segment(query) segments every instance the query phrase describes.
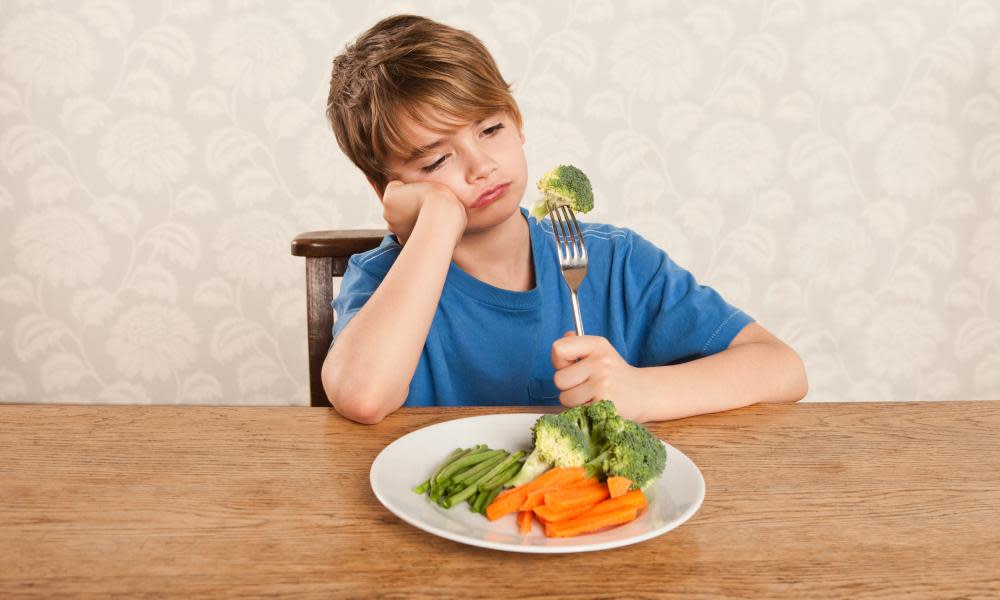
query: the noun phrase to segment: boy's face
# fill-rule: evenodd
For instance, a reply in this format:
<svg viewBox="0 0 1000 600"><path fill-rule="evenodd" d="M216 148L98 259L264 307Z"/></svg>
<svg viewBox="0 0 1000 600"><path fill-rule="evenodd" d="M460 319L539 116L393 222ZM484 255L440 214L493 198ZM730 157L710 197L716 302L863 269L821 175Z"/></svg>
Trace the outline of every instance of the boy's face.
<svg viewBox="0 0 1000 600"><path fill-rule="evenodd" d="M418 152L409 157L392 157L387 163L391 176L405 183L434 182L447 186L466 207L468 218L467 232L481 231L503 222L517 210L525 189L527 174L526 159L523 150L524 137L511 117L505 111L490 116L479 122L452 128L445 133L429 128L414 120L408 120L404 123Z"/></svg>

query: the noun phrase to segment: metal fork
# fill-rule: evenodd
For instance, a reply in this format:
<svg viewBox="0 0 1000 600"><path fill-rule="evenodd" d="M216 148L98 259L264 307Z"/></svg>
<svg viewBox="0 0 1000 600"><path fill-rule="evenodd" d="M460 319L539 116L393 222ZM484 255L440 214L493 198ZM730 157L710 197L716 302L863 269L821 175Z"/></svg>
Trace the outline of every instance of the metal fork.
<svg viewBox="0 0 1000 600"><path fill-rule="evenodd" d="M556 204L549 201L549 215L556 244L558 258L562 274L571 292L571 299L577 335L582 336L584 333L577 291L587 272L588 262L588 256L581 230L572 209L567 204Z"/></svg>

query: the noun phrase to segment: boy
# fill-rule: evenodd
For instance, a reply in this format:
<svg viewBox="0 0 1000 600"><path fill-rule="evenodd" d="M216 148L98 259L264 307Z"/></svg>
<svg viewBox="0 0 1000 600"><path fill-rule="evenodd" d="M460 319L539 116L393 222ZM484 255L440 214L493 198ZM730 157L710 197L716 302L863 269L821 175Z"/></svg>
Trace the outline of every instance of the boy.
<svg viewBox="0 0 1000 600"><path fill-rule="evenodd" d="M632 231L603 225L582 224L591 264L579 292L586 336L575 336L567 288L560 275L549 220L537 221L519 206L528 181L521 116L509 88L483 44L472 35L421 17L403 15L383 19L334 59L327 113L341 148L365 174L382 203L390 234L376 250L353 256L333 305L338 314L332 346L323 367L323 385L334 407L348 419L374 424L403 405L576 405L604 398L613 400L621 415L639 422L670 419L767 402L797 401L807 393L804 365L794 351L675 264L664 253Z"/></svg>

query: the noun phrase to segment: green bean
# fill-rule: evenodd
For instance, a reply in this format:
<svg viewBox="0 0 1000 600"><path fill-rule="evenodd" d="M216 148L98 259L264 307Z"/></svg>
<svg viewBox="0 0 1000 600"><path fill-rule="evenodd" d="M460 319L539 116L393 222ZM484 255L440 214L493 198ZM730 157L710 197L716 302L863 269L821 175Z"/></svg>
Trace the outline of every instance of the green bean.
<svg viewBox="0 0 1000 600"><path fill-rule="evenodd" d="M479 449L465 455L453 461L434 477L434 482L441 482L445 481L461 469L478 463L492 456L492 451L488 449Z"/></svg>
<svg viewBox="0 0 1000 600"><path fill-rule="evenodd" d="M480 514L485 514L486 507L490 505L496 497L501 491L501 487L497 486L488 492L480 492L485 495L485 499L482 503L479 510Z"/></svg>
<svg viewBox="0 0 1000 600"><path fill-rule="evenodd" d="M522 466L522 463L514 463L505 470L491 479L480 485L484 489L488 489L499 488L513 478L520 470Z"/></svg>
<svg viewBox="0 0 1000 600"><path fill-rule="evenodd" d="M482 481L486 482L498 475L525 455L525 452L520 450L512 454L509 454L503 461L493 467L482 480Z"/></svg>
<svg viewBox="0 0 1000 600"><path fill-rule="evenodd" d="M454 475L450 480L456 483L463 483L483 473L500 462L503 461L507 454L504 450L495 450L493 455L461 473Z"/></svg>

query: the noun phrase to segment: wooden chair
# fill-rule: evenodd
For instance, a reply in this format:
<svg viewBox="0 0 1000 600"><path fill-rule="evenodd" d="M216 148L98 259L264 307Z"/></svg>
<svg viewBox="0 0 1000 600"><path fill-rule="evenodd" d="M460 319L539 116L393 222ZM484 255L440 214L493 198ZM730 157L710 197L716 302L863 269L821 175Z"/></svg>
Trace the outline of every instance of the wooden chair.
<svg viewBox="0 0 1000 600"><path fill-rule="evenodd" d="M310 388L310 406L331 407L322 385L321 372L323 363L332 341L334 314L330 304L332 297L332 277L343 277L350 256L377 247L388 232L384 230L331 230L307 232L297 235L291 243L291 255L305 257L308 349Z"/></svg>

